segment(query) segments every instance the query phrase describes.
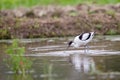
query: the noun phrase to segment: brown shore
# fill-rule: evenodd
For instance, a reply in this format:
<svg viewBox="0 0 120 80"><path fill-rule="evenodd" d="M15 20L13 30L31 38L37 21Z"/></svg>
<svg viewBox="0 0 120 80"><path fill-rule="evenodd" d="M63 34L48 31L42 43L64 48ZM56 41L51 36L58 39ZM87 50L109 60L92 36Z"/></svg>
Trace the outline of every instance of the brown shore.
<svg viewBox="0 0 120 80"><path fill-rule="evenodd" d="M63 37L77 35L83 32L86 32L95 31L96 34L101 35L116 35L120 34L120 4L114 5L106 5L102 6L98 5L93 5L79 4L81 5L73 6L38 6L30 8L20 8L8 10L0 10L0 39L22 38L31 38L50 37Z"/></svg>

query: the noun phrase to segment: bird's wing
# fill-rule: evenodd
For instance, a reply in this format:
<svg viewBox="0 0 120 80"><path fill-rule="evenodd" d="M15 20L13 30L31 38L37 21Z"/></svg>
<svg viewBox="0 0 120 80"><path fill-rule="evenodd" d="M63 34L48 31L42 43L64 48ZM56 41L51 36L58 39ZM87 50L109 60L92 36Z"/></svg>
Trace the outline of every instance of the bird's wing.
<svg viewBox="0 0 120 80"><path fill-rule="evenodd" d="M79 34L79 39L82 40L86 40L90 38L91 34L92 33L84 33L80 35Z"/></svg>

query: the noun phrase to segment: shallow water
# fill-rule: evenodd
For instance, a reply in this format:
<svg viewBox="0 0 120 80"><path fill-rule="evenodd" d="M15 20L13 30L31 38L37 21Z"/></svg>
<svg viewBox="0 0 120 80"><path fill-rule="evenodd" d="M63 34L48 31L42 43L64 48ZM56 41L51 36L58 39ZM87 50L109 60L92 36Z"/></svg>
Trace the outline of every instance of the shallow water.
<svg viewBox="0 0 120 80"><path fill-rule="evenodd" d="M26 48L26 52L25 56L29 56L33 61L33 65L31 70L29 70L30 73L25 76L27 77L22 77L22 75L17 75L15 74L4 65L6 64L2 61L5 57L4 51L4 47L10 45L11 41L12 40L1 40L0 43L1 47L0 45L0 80L120 80L120 63L119 65L120 59L120 36L98 36L94 38L90 44L89 42L89 47L90 49L88 53L84 53L84 47L80 47L79 49L75 49L71 47L70 49L66 50L68 40L69 41L73 39L71 38L54 38L34 39L22 39L21 42Z"/></svg>

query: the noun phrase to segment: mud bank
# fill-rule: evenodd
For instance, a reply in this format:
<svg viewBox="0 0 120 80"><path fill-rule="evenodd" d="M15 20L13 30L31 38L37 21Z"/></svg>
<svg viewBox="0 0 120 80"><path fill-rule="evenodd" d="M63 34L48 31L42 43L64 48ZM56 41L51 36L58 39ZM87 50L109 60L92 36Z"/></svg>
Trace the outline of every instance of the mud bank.
<svg viewBox="0 0 120 80"><path fill-rule="evenodd" d="M29 38L48 37L54 37L59 36L57 37L64 36L71 36L79 34L83 32L95 31L97 35L98 34L103 34L101 35L108 34L120 34L120 4L112 5L106 5L102 6L98 5L92 5L80 4L76 6L38 6L30 8L21 8L9 10L0 10L0 39L19 38Z"/></svg>

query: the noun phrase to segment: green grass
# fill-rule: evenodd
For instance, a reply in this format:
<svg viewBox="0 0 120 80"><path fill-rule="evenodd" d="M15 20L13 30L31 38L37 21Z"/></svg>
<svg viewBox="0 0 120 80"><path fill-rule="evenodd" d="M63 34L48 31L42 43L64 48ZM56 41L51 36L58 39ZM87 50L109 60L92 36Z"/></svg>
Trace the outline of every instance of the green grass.
<svg viewBox="0 0 120 80"><path fill-rule="evenodd" d="M20 41L18 39L14 39L11 45L11 46L6 49L6 54L8 54L9 58L7 58L5 59L7 66L8 64L8 68L9 68L14 72L17 74L18 72L18 75L21 71L24 77L25 76L25 72L31 68L32 66L32 61L23 55L25 55L25 47L21 47L20 45Z"/></svg>
<svg viewBox="0 0 120 80"><path fill-rule="evenodd" d="M51 4L60 5L76 5L80 3L87 3L92 4L90 3L103 4L115 4L120 2L120 0L0 0L0 9L5 9L16 8L20 6L30 7L36 5L47 5Z"/></svg>

